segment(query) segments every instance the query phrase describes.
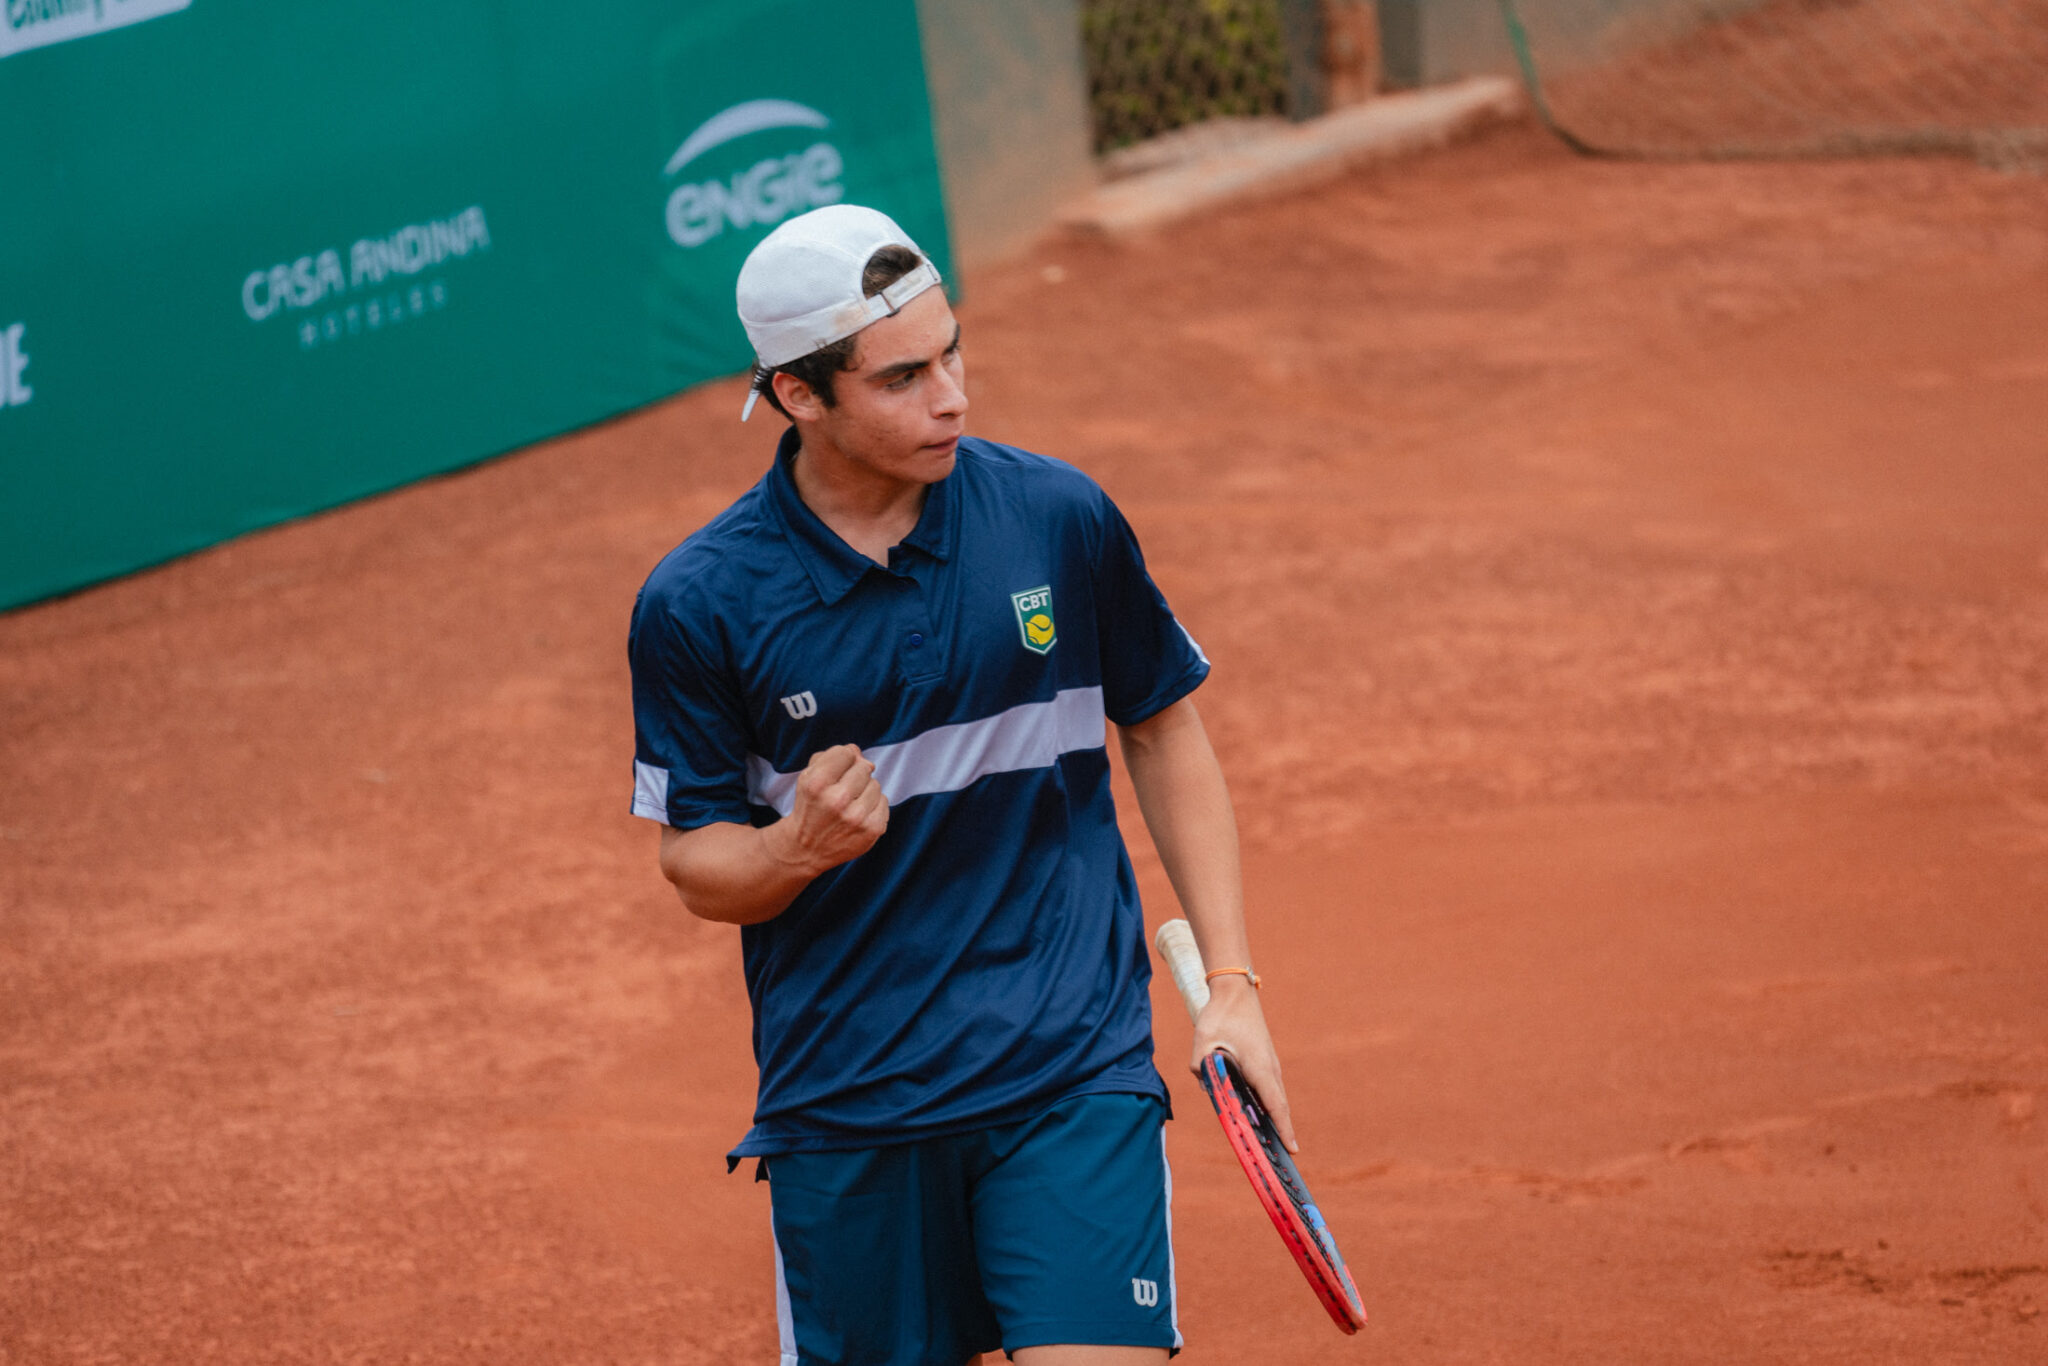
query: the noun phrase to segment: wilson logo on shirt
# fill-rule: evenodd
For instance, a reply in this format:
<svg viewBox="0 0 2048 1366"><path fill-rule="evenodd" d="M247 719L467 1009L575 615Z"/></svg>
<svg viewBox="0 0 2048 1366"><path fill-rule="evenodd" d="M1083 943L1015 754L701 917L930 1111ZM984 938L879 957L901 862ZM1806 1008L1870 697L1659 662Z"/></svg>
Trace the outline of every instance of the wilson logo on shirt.
<svg viewBox="0 0 2048 1366"><path fill-rule="evenodd" d="M1052 597L1049 585L1011 594L1023 643L1026 648L1041 655L1049 653L1056 642L1056 627L1053 615Z"/></svg>
<svg viewBox="0 0 2048 1366"><path fill-rule="evenodd" d="M814 694L808 690L778 699L786 712L792 719L805 719L816 716L817 704Z"/></svg>

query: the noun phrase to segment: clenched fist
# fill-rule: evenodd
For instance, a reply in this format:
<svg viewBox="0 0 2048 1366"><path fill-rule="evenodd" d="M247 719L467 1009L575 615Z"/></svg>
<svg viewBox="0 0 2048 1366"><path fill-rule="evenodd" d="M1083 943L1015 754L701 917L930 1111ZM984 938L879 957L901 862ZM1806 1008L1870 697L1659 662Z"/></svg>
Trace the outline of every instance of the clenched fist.
<svg viewBox="0 0 2048 1366"><path fill-rule="evenodd" d="M874 775L874 767L853 744L843 744L814 754L797 782L793 808L786 818L762 832L777 860L815 876L863 854L876 843L888 826L888 801Z"/></svg>

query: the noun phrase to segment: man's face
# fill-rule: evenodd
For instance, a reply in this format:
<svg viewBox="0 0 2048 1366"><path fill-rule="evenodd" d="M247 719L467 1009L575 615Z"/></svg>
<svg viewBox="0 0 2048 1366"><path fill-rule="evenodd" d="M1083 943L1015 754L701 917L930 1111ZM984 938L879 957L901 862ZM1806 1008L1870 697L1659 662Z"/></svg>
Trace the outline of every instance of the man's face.
<svg viewBox="0 0 2048 1366"><path fill-rule="evenodd" d="M931 287L894 314L859 332L853 367L834 376L835 407L826 408L806 391L810 412L792 407L792 415L804 420L806 443L821 437L848 460L890 480L930 484L950 475L968 406L957 323L942 289Z"/></svg>

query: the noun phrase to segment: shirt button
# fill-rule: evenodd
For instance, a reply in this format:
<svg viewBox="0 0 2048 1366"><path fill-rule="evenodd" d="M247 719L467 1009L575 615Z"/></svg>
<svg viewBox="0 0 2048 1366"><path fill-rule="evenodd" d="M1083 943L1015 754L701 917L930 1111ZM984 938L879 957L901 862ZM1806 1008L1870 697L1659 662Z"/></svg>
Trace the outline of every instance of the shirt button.
<svg viewBox="0 0 2048 1366"><path fill-rule="evenodd" d="M909 645L914 648L919 647L924 643L924 636L920 633L912 633L909 637Z"/></svg>

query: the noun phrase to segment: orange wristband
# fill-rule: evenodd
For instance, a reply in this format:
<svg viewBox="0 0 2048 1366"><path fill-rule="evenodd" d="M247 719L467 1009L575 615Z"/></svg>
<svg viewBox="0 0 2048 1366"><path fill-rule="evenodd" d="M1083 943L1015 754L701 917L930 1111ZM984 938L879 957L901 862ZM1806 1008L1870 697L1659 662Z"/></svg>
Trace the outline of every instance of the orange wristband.
<svg viewBox="0 0 2048 1366"><path fill-rule="evenodd" d="M1255 989L1261 988L1261 978L1247 965L1246 967L1227 967L1211 970L1205 973L1205 982L1211 981L1215 978L1222 975L1243 975Z"/></svg>

